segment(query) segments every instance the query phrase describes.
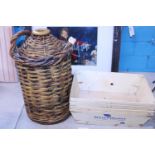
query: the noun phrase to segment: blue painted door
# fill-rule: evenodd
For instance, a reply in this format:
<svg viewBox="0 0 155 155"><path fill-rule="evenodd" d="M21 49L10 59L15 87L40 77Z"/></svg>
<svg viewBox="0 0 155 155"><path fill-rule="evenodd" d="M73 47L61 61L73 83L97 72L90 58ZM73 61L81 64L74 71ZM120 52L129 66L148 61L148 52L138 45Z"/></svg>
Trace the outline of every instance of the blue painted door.
<svg viewBox="0 0 155 155"><path fill-rule="evenodd" d="M124 72L155 72L155 26L135 26L134 28L135 32L135 36L131 37L129 35L129 31L128 27L122 27L121 44L120 56L119 67L119 71Z"/></svg>

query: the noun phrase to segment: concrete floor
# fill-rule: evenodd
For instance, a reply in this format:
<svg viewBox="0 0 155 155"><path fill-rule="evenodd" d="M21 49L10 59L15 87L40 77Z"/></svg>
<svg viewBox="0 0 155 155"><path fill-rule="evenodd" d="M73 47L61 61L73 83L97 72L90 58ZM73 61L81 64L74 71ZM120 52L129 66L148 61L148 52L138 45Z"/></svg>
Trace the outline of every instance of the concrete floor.
<svg viewBox="0 0 155 155"><path fill-rule="evenodd" d="M19 83L0 83L0 128L7 129L17 128L18 129L77 129L84 128L89 129L87 128L94 129L111 128L115 128L113 127L107 126L103 126L89 125L77 124L73 119L71 115L66 121L53 125L42 125L34 122L29 119L27 115L25 110L23 98ZM152 86L152 81L155 80L155 73L140 73L145 75L148 81L151 88L152 90L153 84ZM152 119L152 120L147 123L146 124L143 128L155 128L155 118Z"/></svg>

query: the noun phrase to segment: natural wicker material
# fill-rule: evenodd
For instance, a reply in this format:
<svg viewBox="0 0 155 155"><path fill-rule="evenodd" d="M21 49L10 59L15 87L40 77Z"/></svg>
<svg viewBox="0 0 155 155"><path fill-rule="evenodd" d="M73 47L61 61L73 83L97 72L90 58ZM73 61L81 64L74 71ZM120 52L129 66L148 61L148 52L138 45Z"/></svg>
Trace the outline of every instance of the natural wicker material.
<svg viewBox="0 0 155 155"><path fill-rule="evenodd" d="M31 33L25 30L16 34L11 40L12 46L10 50L10 55L14 58L18 72L19 77L23 93L26 109L29 117L34 121L38 122L42 124L51 124L59 122L65 119L69 116L69 96L72 78L71 71L71 62L70 53L72 49L72 44L61 41L54 37L53 35L44 33L46 35ZM22 35L26 35L27 39L20 48L15 46L16 39Z"/></svg>

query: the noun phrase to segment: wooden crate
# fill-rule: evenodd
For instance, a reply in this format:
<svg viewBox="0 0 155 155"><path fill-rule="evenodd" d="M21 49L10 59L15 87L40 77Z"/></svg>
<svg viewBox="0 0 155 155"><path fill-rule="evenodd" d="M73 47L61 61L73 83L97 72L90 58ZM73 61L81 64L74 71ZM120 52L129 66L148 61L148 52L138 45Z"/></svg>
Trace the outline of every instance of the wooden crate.
<svg viewBox="0 0 155 155"><path fill-rule="evenodd" d="M74 77L71 90L70 99L70 110L75 120L80 123L91 124L107 125L118 126L122 126L135 127L144 125L155 113L155 100L151 90L144 76L138 74L116 73L110 73L91 71L87 71L83 72L78 72Z"/></svg>

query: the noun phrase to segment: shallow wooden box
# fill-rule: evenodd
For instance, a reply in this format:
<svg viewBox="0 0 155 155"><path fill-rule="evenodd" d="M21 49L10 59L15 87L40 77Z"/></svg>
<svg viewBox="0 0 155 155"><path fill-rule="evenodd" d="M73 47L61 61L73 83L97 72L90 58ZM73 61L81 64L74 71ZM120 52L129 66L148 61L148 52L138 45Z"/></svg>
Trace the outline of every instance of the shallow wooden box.
<svg viewBox="0 0 155 155"><path fill-rule="evenodd" d="M105 125L116 126L139 127L143 126L147 121L149 121L154 114L155 110L155 100L151 90L146 80L143 75L136 74L118 73L109 73L93 71L86 71L84 72L78 72L74 77L71 90L70 99L70 110L73 117L77 122L87 124Z"/></svg>

